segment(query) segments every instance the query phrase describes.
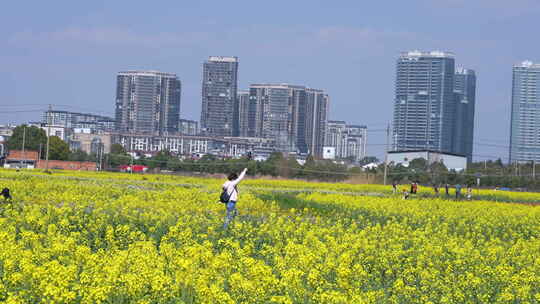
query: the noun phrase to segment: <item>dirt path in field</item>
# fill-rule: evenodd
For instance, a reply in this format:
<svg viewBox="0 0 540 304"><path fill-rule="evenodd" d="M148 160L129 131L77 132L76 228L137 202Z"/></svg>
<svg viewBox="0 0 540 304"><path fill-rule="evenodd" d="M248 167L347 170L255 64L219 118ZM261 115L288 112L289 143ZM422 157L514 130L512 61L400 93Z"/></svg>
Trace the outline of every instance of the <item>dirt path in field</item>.
<svg viewBox="0 0 540 304"><path fill-rule="evenodd" d="M540 202L508 202L506 203L517 204L527 205L535 207L540 206Z"/></svg>

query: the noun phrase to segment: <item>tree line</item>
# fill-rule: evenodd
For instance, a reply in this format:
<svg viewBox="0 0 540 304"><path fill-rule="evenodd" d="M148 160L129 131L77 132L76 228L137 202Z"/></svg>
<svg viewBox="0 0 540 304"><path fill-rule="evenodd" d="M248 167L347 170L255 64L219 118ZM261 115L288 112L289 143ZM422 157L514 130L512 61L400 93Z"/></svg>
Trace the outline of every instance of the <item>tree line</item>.
<svg viewBox="0 0 540 304"><path fill-rule="evenodd" d="M152 169L179 172L193 172L211 174L220 173L227 174L248 167L250 174L268 176L337 182L360 177L375 183L382 183L384 178L384 166L380 166L370 169L361 169L362 165L379 161L374 157L366 157L354 166L351 159L342 164L327 160L317 160L310 155L301 165L294 156L287 156L278 152L272 153L266 161L255 161L247 157L236 159L222 158L212 155L205 155L199 159L181 159L176 155L167 151L162 151L151 157L146 157L142 154L138 159L134 159L118 144L113 144L110 153L99 155L94 153L88 154L80 150L70 152L69 145L57 136L51 136L49 140L49 159L54 160L88 161L99 162L104 170L117 170L119 166L133 164L144 165ZM439 162L430 164L423 158L418 158L410 161L408 166L389 164L387 182L408 183L414 181L425 185L460 184L476 185L478 177L481 186L494 187L523 188L530 190L540 190L540 180L535 177L540 167L533 163L511 164L504 164L501 159L469 164L467 170L460 172L448 169L444 164ZM46 155L45 151L47 139L46 133L43 129L33 126L22 125L15 128L12 135L7 142L7 150L22 150L24 137L24 150L40 151L40 159L45 159ZM537 170L533 170L534 165Z"/></svg>

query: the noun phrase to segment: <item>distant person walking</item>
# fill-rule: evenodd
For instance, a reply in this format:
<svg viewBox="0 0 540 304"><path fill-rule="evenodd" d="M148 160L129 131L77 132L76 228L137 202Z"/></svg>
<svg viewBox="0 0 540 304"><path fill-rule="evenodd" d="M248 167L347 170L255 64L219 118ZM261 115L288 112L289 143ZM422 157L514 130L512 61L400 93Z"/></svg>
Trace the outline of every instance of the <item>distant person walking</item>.
<svg viewBox="0 0 540 304"><path fill-rule="evenodd" d="M395 181L392 182L393 194L396 194L397 192L397 182Z"/></svg>
<svg viewBox="0 0 540 304"><path fill-rule="evenodd" d="M449 193L449 185L447 182L445 185L445 195L447 196L451 195Z"/></svg>
<svg viewBox="0 0 540 304"><path fill-rule="evenodd" d="M467 200L471 200L472 198L472 186L469 184L467 187L467 195L466 193Z"/></svg>
<svg viewBox="0 0 540 304"><path fill-rule="evenodd" d="M461 195L461 191L462 187L460 184L456 184L455 189L455 198L458 199L459 199Z"/></svg>
<svg viewBox="0 0 540 304"><path fill-rule="evenodd" d="M239 193L237 187L237 186L242 180L244 178L247 171L247 167L240 173L239 177L236 173L232 173L228 176L228 180L222 185L223 191L222 196L220 199L221 201L226 200L226 215L223 227L225 229L227 229L230 223L233 221L237 214L236 204L238 200Z"/></svg>
<svg viewBox="0 0 540 304"><path fill-rule="evenodd" d="M413 191L412 194L417 194L418 188L418 182L414 182L412 186Z"/></svg>
<svg viewBox="0 0 540 304"><path fill-rule="evenodd" d="M439 185L435 183L433 185L434 192L436 196L437 195L438 197L439 193Z"/></svg>

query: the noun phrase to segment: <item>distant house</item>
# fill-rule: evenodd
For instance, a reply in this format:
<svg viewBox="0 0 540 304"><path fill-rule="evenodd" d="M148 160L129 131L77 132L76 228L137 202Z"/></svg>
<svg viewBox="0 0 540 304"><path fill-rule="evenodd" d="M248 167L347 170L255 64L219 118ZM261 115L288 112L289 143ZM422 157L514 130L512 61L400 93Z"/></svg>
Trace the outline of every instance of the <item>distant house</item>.
<svg viewBox="0 0 540 304"><path fill-rule="evenodd" d="M39 157L38 151L34 151L10 150L5 160L4 168L23 168L32 169L36 167Z"/></svg>
<svg viewBox="0 0 540 304"><path fill-rule="evenodd" d="M123 165L119 166L120 171L125 172L145 173L148 169L148 167L143 165Z"/></svg>
<svg viewBox="0 0 540 304"><path fill-rule="evenodd" d="M368 164L367 164L363 166L362 165L362 169L367 170L376 169L379 165L377 163L373 162Z"/></svg>
<svg viewBox="0 0 540 304"><path fill-rule="evenodd" d="M47 161L39 159L39 155L37 151L33 151L11 150L5 160L4 168L19 168L32 169L36 168L43 169L47 168ZM85 171L97 171L97 166L95 162L62 161L56 160L49 160L48 165L48 169L74 170Z"/></svg>
<svg viewBox="0 0 540 304"><path fill-rule="evenodd" d="M434 163L443 163L449 170L464 171L467 167L467 158L465 155L427 150L412 150L408 151L392 151L388 152L388 163L400 164L405 167L409 167L409 162L415 159L419 159L421 158L425 159L428 163L430 165Z"/></svg>
<svg viewBox="0 0 540 304"><path fill-rule="evenodd" d="M96 162L87 162L73 161L69 161L49 160L48 165L49 169L69 170L88 171L97 171L97 166ZM44 160L38 160L36 168L43 169L47 169L47 162Z"/></svg>

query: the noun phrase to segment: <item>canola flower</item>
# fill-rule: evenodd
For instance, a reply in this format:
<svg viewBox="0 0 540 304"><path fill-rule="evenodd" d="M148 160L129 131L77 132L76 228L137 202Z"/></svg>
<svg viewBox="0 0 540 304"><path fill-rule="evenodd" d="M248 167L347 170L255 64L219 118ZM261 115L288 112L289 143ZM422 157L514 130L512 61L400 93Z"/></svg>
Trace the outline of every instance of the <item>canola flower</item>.
<svg viewBox="0 0 540 304"><path fill-rule="evenodd" d="M434 198L402 200L397 197L360 196L348 193L389 192L384 186L311 183L297 181L247 180L239 207L240 215L227 232L221 229L224 213L224 205L216 203L220 180L168 176L103 173L56 172L52 175L1 170L0 184L13 190L14 201L0 205L0 301L10 303L378 303L540 303L540 208L490 201L448 201ZM534 200L539 194L487 192L499 200ZM297 189L301 192L276 192Z"/></svg>

